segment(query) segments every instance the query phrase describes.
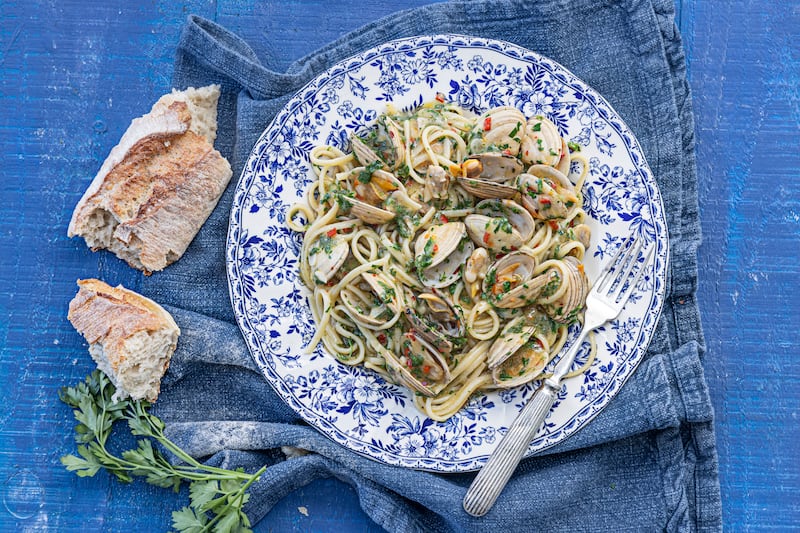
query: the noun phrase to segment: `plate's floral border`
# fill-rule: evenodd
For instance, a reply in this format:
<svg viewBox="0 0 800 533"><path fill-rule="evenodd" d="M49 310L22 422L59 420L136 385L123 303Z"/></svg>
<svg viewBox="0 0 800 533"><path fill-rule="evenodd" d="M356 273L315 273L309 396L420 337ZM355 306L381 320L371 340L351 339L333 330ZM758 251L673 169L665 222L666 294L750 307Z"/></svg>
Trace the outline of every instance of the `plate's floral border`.
<svg viewBox="0 0 800 533"><path fill-rule="evenodd" d="M311 355L302 353L315 331L307 300L308 293L297 276L297 259L302 237L285 227L285 210L302 196L311 179L306 155L314 145L325 142L345 148L350 132L367 129L387 103L408 109L439 92L475 112L499 105L514 105L527 115L546 114L569 139L582 145L591 165L585 188L585 208L592 218L593 243L586 273L595 275L599 265L632 231L657 244L652 270L646 274L625 312L597 333L598 358L584 375L568 381L528 454L552 446L581 428L606 405L641 360L657 322L663 302L668 255L667 232L660 193L635 138L604 99L556 62L508 43L451 34L392 41L336 65L305 86L278 114L253 148L236 190L228 235L227 258L230 295L237 319L253 357L279 395L307 421L335 441L355 451L390 464L437 471L466 471L480 468L516 413L537 387L538 383L472 398L465 408L445 423L437 423L419 413L412 404L410 393L363 369L338 364L318 347ZM575 364L580 366L589 353L586 345Z"/></svg>

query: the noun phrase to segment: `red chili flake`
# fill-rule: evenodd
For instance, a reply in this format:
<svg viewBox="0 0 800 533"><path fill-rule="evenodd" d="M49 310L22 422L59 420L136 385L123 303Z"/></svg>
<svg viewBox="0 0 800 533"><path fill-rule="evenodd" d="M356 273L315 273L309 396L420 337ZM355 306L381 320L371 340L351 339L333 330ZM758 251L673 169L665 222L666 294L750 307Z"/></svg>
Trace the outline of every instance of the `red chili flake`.
<svg viewBox="0 0 800 533"><path fill-rule="evenodd" d="M509 251L513 251L512 252L517 250L518 248L514 246L512 246L508 248L511 250Z"/></svg>
<svg viewBox="0 0 800 533"><path fill-rule="evenodd" d="M489 131L491 128L492 123L492 119L491 117L487 117L484 121L483 126L484 131Z"/></svg>
<svg viewBox="0 0 800 533"><path fill-rule="evenodd" d="M336 283L335 280L331 279L325 285L329 287L331 287Z"/></svg>
<svg viewBox="0 0 800 533"><path fill-rule="evenodd" d="M437 244L434 244L433 249L433 253L437 253L439 248Z"/></svg>
<svg viewBox="0 0 800 533"><path fill-rule="evenodd" d="M408 337L410 340L415 341L417 340L415 335L412 333L408 333Z"/></svg>
<svg viewBox="0 0 800 533"><path fill-rule="evenodd" d="M337 234L337 230L335 229L331 229L325 234L329 237L333 237Z"/></svg>
<svg viewBox="0 0 800 533"><path fill-rule="evenodd" d="M438 92L437 91L435 99L441 103L444 103L445 99L443 94Z"/></svg>
<svg viewBox="0 0 800 533"><path fill-rule="evenodd" d="M390 130L388 131L390 138L394 138L394 131L392 130Z"/></svg>
<svg viewBox="0 0 800 533"><path fill-rule="evenodd" d="M535 342L539 345L540 348L544 348L544 344L543 343L539 338L534 338Z"/></svg>
<svg viewBox="0 0 800 533"><path fill-rule="evenodd" d="M382 333L377 336L377 340L383 345L385 345L387 341L386 335Z"/></svg>
<svg viewBox="0 0 800 533"><path fill-rule="evenodd" d="M347 228L343 228L338 232L344 234L348 234L352 232L353 231L353 227L345 227Z"/></svg>
<svg viewBox="0 0 800 533"><path fill-rule="evenodd" d="M557 221L553 220L549 220L548 223L552 230L557 231L559 228Z"/></svg>
<svg viewBox="0 0 800 533"><path fill-rule="evenodd" d="M422 370L424 374L428 374L430 372L431 368L429 365L424 365L422 369Z"/></svg>
<svg viewBox="0 0 800 533"><path fill-rule="evenodd" d="M449 220L444 214L440 214L440 218L441 222L446 223L450 222L449 221Z"/></svg>
<svg viewBox="0 0 800 533"><path fill-rule="evenodd" d="M511 155L511 150L509 149L504 149L502 153L506 155Z"/></svg>
<svg viewBox="0 0 800 533"><path fill-rule="evenodd" d="M539 199L540 203L544 205L551 205L551 202L549 198L543 197Z"/></svg>
<svg viewBox="0 0 800 533"><path fill-rule="evenodd" d="M488 232L485 232L483 238L483 243L489 245L490 235Z"/></svg>

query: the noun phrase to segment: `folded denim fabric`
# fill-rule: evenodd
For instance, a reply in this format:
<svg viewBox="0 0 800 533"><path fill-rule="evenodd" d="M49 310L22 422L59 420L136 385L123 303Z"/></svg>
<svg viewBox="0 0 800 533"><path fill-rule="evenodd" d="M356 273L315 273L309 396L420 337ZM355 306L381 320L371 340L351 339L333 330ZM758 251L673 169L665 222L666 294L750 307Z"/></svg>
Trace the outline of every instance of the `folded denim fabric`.
<svg viewBox="0 0 800 533"><path fill-rule="evenodd" d="M238 177L255 141L292 94L332 64L388 40L430 33L454 33L506 40L556 60L592 86L611 103L640 141L663 195L671 248L671 262L663 314L644 360L615 397L595 419L563 442L523 461L491 511L480 519L463 512L462 499L475 473L439 474L389 466L351 452L310 427L274 392L253 361L237 327L229 299L225 266L226 235L235 183L231 185L181 261L142 282L141 292L168 306L183 332L154 411L166 421L169 436L191 453L213 464L254 470L265 464L270 466L253 488L247 512L257 522L287 493L317 478L332 476L354 485L365 513L388 531L550 530L555 531L590 531L652 530L685 531L721 529L721 507L712 409L702 367L703 341L695 295L697 275L696 250L700 240L692 112L684 57L671 0L596 1L592 0L482 1L439 4L402 12L372 23L297 61L282 74L266 68L250 45L217 24L197 17L189 17L178 48L173 84L179 88L217 83L222 86L216 147L229 159ZM309 451L308 455L286 456L280 449L287 446Z"/></svg>

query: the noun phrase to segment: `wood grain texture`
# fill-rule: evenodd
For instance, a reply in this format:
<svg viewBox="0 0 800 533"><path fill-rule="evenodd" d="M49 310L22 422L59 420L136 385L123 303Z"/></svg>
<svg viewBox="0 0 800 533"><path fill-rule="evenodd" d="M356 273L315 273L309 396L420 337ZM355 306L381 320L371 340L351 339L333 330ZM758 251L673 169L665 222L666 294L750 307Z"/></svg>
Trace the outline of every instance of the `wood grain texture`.
<svg viewBox="0 0 800 533"><path fill-rule="evenodd" d="M800 5L787 6L753 1L722 3L691 1L683 6L681 24L689 60L696 123L700 208L704 240L699 252L699 300L707 344L705 368L715 408L724 522L730 531L800 528L800 425L800 249L800 151Z"/></svg>
<svg viewBox="0 0 800 533"><path fill-rule="evenodd" d="M186 14L195 13L224 24L253 44L265 63L276 69L353 29L397 9L426 4L428 0L406 0L390 4L376 0L291 1L201 0L170 2L105 2L0 0L0 185L3 202L0 219L0 381L5 402L0 412L0 530L59 531L159 531L167 529L171 511L185 504L187 497L141 483L125 486L103 475L81 480L61 467L57 457L73 451L71 413L56 399L57 388L80 380L92 367L85 344L65 319L77 277L96 277L136 289L140 276L108 253L91 254L80 241L65 238L68 216L92 176L133 117L143 114L169 86L175 45ZM700 250L700 301L708 350L704 360L717 416L724 522L728 530L790 529L800 525L800 464L798 416L800 405L800 271L798 250L800 218L800 6L774 3L679 0L679 22L688 54L697 126L697 149L704 242ZM317 481L282 500L258 526L259 531L380 531L359 509L355 491L336 479Z"/></svg>

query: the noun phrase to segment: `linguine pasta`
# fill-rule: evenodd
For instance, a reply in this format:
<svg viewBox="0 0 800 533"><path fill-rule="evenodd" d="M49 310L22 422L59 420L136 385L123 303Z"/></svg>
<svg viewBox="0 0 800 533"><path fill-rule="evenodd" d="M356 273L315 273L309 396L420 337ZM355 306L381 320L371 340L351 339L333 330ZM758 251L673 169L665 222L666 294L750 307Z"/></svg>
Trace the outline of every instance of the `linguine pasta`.
<svg viewBox="0 0 800 533"><path fill-rule="evenodd" d="M352 138L349 153L332 146L317 146L308 157L316 176L303 201L289 208L288 226L304 235L300 259L300 277L311 291L310 306L318 329L307 349L312 350L320 343L343 364L361 365L415 391L415 404L430 417L441 422L456 413L477 391L517 386L543 377L547 363L557 356L567 339L568 326L580 319L589 286L581 264L590 237L580 191L589 167L578 146L564 140L553 123L543 116L527 117L511 106L495 107L477 116L437 95L437 99L407 113L389 108L367 135ZM590 366L593 353L578 374Z"/></svg>

